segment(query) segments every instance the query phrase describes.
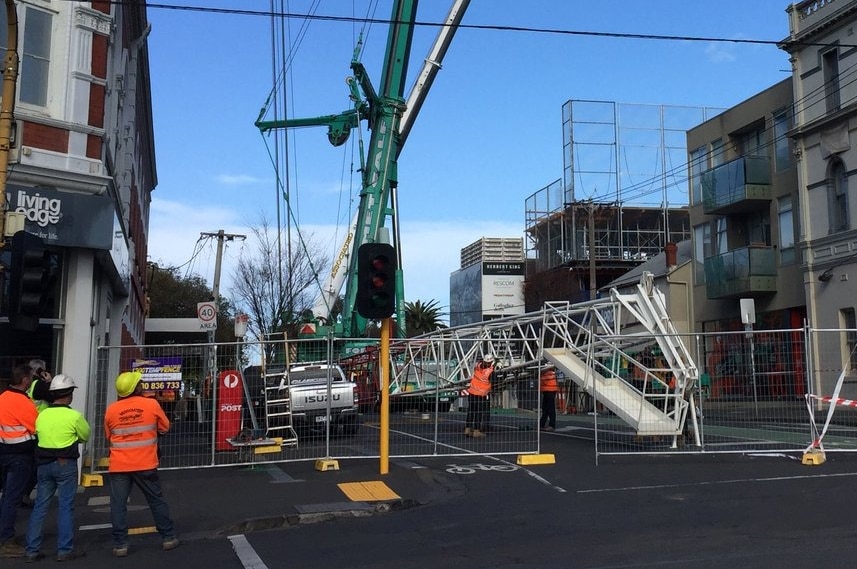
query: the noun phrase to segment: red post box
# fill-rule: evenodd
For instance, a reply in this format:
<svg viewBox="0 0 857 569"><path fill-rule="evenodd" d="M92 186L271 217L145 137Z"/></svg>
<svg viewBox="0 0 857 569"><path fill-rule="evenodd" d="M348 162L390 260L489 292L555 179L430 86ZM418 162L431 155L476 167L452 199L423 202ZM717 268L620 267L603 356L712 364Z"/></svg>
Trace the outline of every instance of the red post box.
<svg viewBox="0 0 857 569"><path fill-rule="evenodd" d="M242 401L243 397L243 388L241 376L237 370L225 370L219 374L218 399L217 408L215 450L234 450L227 440L238 435L241 428L241 422L243 411Z"/></svg>

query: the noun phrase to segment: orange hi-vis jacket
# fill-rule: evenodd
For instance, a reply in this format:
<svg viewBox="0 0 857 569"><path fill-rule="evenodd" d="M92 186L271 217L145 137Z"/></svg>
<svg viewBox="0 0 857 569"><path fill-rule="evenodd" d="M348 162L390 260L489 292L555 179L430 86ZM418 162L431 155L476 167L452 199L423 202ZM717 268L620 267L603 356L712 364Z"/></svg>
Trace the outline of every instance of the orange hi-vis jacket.
<svg viewBox="0 0 857 569"><path fill-rule="evenodd" d="M132 395L112 403L105 412L104 427L106 437L110 445L110 455L108 472L135 472L155 469L159 465L157 439L159 434L165 434L169 429L170 423L160 405L155 399L137 395Z"/></svg>
<svg viewBox="0 0 857 569"><path fill-rule="evenodd" d="M38 415L38 411L35 404L25 392L14 387L10 387L0 394L0 453L5 454L32 453L36 447L35 422Z"/></svg>
<svg viewBox="0 0 857 569"><path fill-rule="evenodd" d="M556 374L556 372L552 369L543 370L540 376L540 390L543 392L558 392L558 384Z"/></svg>
<svg viewBox="0 0 857 569"><path fill-rule="evenodd" d="M481 364L476 366L467 391L472 395L481 396L485 396L490 393L491 387L490 377L494 370L493 364L484 368Z"/></svg>

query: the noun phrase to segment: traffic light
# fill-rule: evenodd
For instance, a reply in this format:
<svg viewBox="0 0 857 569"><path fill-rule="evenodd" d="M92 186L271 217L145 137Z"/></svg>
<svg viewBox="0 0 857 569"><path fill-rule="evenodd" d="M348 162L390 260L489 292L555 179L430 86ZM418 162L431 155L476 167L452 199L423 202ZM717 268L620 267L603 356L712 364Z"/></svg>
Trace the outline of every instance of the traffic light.
<svg viewBox="0 0 857 569"><path fill-rule="evenodd" d="M395 273L397 266L397 261L394 248L390 245L385 243L365 243L358 248L357 270L358 286L356 300L357 312L365 318L376 319L390 317L395 311L395 293L396 285Z"/></svg>
<svg viewBox="0 0 857 569"><path fill-rule="evenodd" d="M50 252L45 246L42 239L24 231L18 231L11 240L11 249L12 257L10 271L10 321L15 328L27 331L35 331L38 325L38 321L46 305L53 283Z"/></svg>

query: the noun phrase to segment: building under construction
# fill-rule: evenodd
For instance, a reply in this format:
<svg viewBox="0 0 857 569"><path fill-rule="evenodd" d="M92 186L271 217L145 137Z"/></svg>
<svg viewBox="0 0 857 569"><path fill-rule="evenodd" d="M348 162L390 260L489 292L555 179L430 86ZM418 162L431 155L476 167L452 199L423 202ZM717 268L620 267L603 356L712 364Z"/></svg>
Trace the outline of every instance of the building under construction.
<svg viewBox="0 0 857 569"><path fill-rule="evenodd" d="M525 227L527 258L525 298L527 310L536 310L547 300L583 301L594 297L594 291L664 249L665 243L690 239L686 131L719 113L721 109L632 104L598 101L569 100L563 106L563 177L529 196L525 203Z"/></svg>

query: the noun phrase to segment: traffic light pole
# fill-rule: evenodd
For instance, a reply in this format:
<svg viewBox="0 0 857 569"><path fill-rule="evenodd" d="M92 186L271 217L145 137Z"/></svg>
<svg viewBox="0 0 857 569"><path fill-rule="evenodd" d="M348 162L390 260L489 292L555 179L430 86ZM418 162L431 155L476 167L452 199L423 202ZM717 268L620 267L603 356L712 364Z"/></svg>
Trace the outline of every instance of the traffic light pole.
<svg viewBox="0 0 857 569"><path fill-rule="evenodd" d="M16 86L19 67L19 60L17 51L18 33L18 24L16 8L14 0L5 0L7 17L7 45L3 71L2 100L0 104L0 249L6 246L7 204L7 194L6 187L8 172L9 155L11 147L12 124L14 117L14 109L16 94Z"/></svg>
<svg viewBox="0 0 857 569"><path fill-rule="evenodd" d="M389 472L389 387L390 359L389 354L391 329L391 317L386 317L381 320L381 330L379 364L381 396L380 409L380 474L384 475Z"/></svg>

